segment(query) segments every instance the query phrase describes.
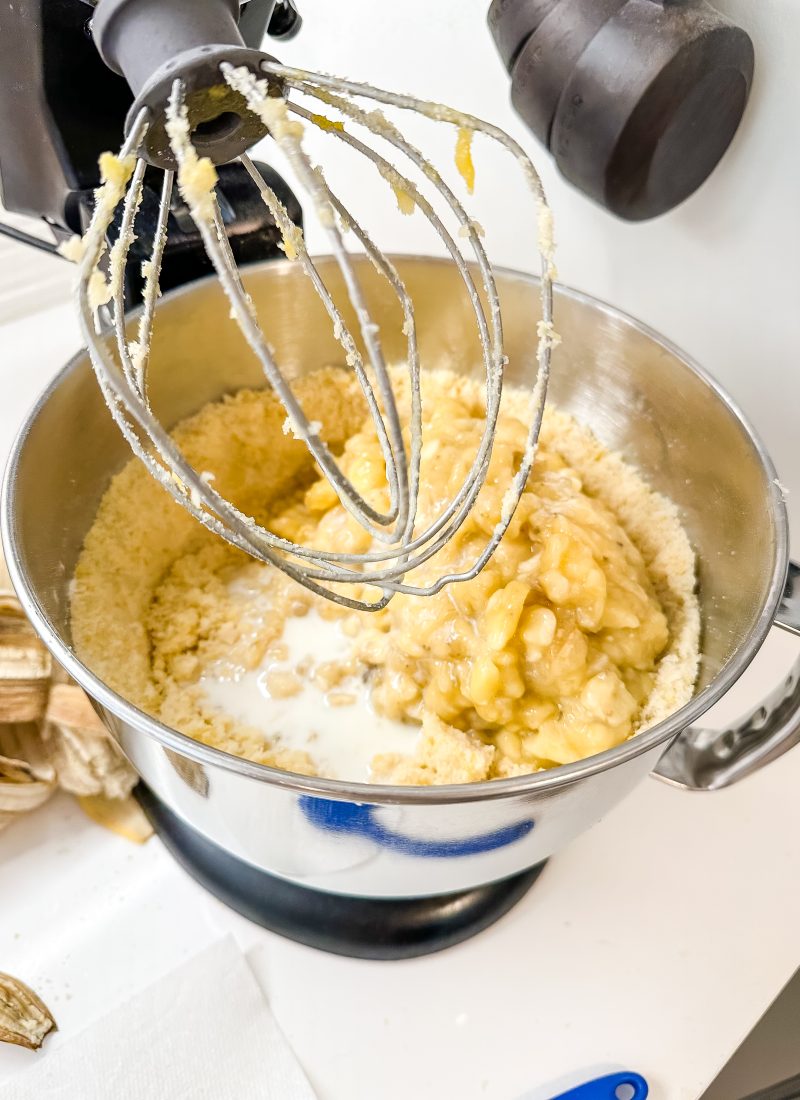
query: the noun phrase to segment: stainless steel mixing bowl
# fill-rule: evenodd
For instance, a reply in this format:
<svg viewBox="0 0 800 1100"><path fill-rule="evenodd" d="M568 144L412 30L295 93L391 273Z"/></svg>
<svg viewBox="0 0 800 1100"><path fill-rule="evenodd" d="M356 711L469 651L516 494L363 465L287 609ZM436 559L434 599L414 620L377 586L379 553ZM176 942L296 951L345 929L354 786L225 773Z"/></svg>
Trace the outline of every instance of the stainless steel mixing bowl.
<svg viewBox="0 0 800 1100"><path fill-rule="evenodd" d="M563 343L556 354L550 399L592 426L601 439L643 470L653 486L676 501L698 555L703 631L701 676L694 699L669 719L609 751L571 765L513 780L437 788L397 788L309 778L250 763L190 740L138 710L96 678L71 648L68 588L77 557L109 479L131 456L105 408L85 353L73 358L44 393L19 434L8 466L3 493L3 539L14 584L32 621L54 656L94 699L107 726L150 788L180 818L219 847L268 872L323 891L372 897L416 897L445 893L499 880L544 859L595 822L652 770L676 783L708 790L738 779L799 740L797 674L736 729L714 735L690 728L742 673L774 622L800 633L797 568L787 571L787 520L774 469L761 443L726 394L680 351L638 322L586 296L563 288L557 292L556 316ZM161 300L152 363L154 408L171 425L227 390L264 384L259 367L228 317L228 304L215 280L191 285ZM250 268L246 281L270 340L292 376L342 357L323 311L307 280L288 262ZM415 302L423 366L445 361L480 374L473 321L452 265L429 259L396 259ZM537 287L533 278L508 272L498 275L511 382L528 384L535 366ZM390 359L402 356L397 306L367 261L359 270ZM322 261L324 276L337 285L332 263Z"/></svg>

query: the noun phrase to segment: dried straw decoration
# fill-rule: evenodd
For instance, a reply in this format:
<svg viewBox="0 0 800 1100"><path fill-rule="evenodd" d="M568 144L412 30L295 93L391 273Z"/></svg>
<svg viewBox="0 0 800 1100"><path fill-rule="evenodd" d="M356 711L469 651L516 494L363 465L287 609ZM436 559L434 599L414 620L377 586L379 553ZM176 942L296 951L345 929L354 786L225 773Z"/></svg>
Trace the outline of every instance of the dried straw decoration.
<svg viewBox="0 0 800 1100"><path fill-rule="evenodd" d="M56 1028L56 1023L49 1009L33 990L23 982L5 973L0 973L0 1041L17 1045L33 1050L39 1049L45 1036Z"/></svg>
<svg viewBox="0 0 800 1100"><path fill-rule="evenodd" d="M115 745L83 691L58 668L28 622L12 588L3 560L0 554L0 830L44 803L58 788L74 794L85 813L93 820L130 840L143 844L153 830L131 792L137 776ZM57 1024L46 1005L27 985L11 975L0 973L0 1043L12 1043L35 1051Z"/></svg>
<svg viewBox="0 0 800 1100"><path fill-rule="evenodd" d="M89 816L131 839L145 840L151 831L136 803L129 796L137 777L112 740L84 692L58 668L28 622L12 588L2 557L0 557L0 830L22 815L42 805L57 788L78 796Z"/></svg>

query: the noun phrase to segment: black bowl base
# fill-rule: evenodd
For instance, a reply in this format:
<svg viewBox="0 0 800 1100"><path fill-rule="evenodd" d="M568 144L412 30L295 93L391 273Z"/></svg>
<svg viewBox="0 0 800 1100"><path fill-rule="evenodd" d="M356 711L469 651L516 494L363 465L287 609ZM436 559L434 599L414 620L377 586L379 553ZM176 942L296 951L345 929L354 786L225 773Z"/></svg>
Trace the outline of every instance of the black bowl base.
<svg viewBox="0 0 800 1100"><path fill-rule="evenodd" d="M467 939L493 924L522 898L541 873L544 863L502 880L458 893L418 898L378 899L334 894L298 885L270 874L243 861L210 842L176 816L141 782L134 793L159 837L178 863L217 898L255 923L292 940L338 955L375 960L404 959L437 952Z"/></svg>

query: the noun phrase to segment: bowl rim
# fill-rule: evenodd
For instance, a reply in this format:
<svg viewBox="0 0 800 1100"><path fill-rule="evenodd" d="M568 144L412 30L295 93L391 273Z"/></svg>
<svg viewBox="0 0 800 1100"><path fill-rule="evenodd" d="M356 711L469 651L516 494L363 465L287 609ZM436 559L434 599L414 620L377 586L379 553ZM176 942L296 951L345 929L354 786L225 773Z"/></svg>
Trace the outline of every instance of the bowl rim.
<svg viewBox="0 0 800 1100"><path fill-rule="evenodd" d="M777 473L766 447L752 424L726 390L686 352L648 325L612 305L585 292L559 283L553 285L556 297L565 297L624 323L682 362L711 389L744 430L762 463L769 488L767 503L776 535L775 552L767 596L751 633L743 639L725 665L705 688L667 718L613 748L575 762L512 778L424 787L366 783L302 775L248 760L195 740L168 727L112 690L80 660L55 630L30 583L17 550L16 476L28 437L41 411L68 376L86 364L88 350L80 350L59 370L39 396L16 435L6 465L0 496L0 534L12 583L25 612L49 651L95 702L141 734L150 736L164 747L199 764L222 769L299 794L372 804L426 805L449 804L535 795L565 787L646 753L677 736L724 695L751 662L771 628L784 589L789 563L787 510L777 483ZM247 266L249 272L266 268L281 277L294 268L290 260L268 260ZM161 301L167 302L186 295L217 278L213 274L168 292ZM445 265L448 259L415 254L391 253L392 261ZM537 286L539 277L507 267L496 267L495 274ZM330 255L314 257L317 262L331 261ZM128 315L135 320L138 310Z"/></svg>

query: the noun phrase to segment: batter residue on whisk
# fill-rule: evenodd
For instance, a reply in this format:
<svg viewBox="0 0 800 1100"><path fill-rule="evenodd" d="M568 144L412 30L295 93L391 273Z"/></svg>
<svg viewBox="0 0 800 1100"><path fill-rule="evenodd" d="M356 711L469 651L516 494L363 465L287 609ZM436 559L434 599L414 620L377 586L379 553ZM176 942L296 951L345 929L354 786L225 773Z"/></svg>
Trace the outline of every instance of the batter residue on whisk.
<svg viewBox="0 0 800 1100"><path fill-rule="evenodd" d="M284 768L348 779L417 784L473 781L513 776L575 760L612 747L681 706L691 695L697 667L698 627L693 554L673 506L648 488L637 473L563 412L546 411L535 465L508 533L479 577L425 599L398 594L380 613L354 613L309 594L272 567L259 565L206 532L169 499L135 460L111 483L77 566L72 610L75 645L85 661L114 688L173 727L223 750ZM279 430L286 415L270 393L245 391L204 409L175 432L194 467L213 472L216 486L243 510L285 537L339 551L364 552L370 537L344 510L327 481L316 479L303 444ZM481 384L445 370L427 373L423 385L424 433L419 523L429 523L463 480L484 423ZM333 367L299 380L298 397L313 393L315 411L348 476L376 509L386 507L387 491L379 447L349 375ZM471 561L496 523L508 482L525 444L526 393L505 392L487 483L454 540L410 578L422 582ZM401 407L406 407L402 374L397 375ZM129 535L120 546L120 525Z"/></svg>

